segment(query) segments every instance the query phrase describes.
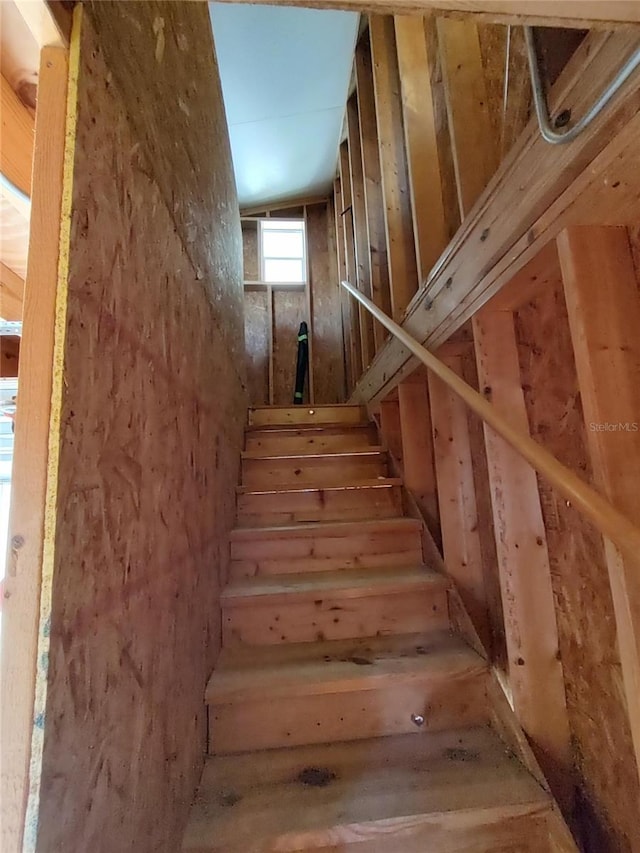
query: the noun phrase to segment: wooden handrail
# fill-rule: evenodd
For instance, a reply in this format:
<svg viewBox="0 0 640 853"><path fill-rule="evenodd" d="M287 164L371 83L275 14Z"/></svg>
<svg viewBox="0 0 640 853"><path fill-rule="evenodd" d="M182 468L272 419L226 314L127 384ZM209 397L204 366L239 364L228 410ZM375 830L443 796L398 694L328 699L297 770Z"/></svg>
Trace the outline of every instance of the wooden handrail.
<svg viewBox="0 0 640 853"><path fill-rule="evenodd" d="M342 286L358 301L420 361L460 397L470 408L517 452L566 499L589 520L627 556L637 563L640 557L640 529L621 513L607 500L532 438L511 425L497 410L493 405L423 346L414 339L370 300L348 282L342 281Z"/></svg>

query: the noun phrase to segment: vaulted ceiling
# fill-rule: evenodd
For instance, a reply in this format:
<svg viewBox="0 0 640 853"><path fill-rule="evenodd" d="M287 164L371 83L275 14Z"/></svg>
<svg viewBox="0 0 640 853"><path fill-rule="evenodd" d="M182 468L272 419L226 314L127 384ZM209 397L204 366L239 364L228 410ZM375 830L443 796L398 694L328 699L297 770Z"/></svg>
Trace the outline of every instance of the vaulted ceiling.
<svg viewBox="0 0 640 853"><path fill-rule="evenodd" d="M229 128L240 206L244 207L319 194L329 190L336 168L337 155L360 15L354 13L281 7L211 3L210 10Z"/></svg>

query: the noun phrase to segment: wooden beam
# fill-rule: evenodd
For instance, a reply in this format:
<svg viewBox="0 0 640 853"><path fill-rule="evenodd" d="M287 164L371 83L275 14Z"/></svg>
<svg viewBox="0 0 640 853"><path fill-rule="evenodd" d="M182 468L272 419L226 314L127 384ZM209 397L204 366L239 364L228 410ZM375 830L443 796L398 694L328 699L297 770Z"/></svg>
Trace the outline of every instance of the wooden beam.
<svg viewBox="0 0 640 853"><path fill-rule="evenodd" d="M4 76L1 76L1 117L2 143L0 147L0 170L2 174L27 196L31 196L32 168L34 141L34 121L29 111L20 100Z"/></svg>
<svg viewBox="0 0 640 853"><path fill-rule="evenodd" d="M382 188L373 78L373 72L369 37L368 32L363 34L356 48L355 61L356 89L358 97L362 159L370 257L372 300L387 314L391 314L391 303ZM376 322L374 326L374 339L376 351L381 348L388 334L382 325Z"/></svg>
<svg viewBox="0 0 640 853"><path fill-rule="evenodd" d="M421 372L398 385L398 399L402 445L403 471L404 484L413 495L433 537L439 539L440 528L430 410L426 375Z"/></svg>
<svg viewBox="0 0 640 853"><path fill-rule="evenodd" d="M365 201L360 132L357 97L354 93L349 99L347 105L347 122L349 161L351 180L351 198L355 256L355 276L354 285L371 299L371 280L369 246L367 214ZM358 306L360 325L360 340L363 369L367 369L375 354L373 319L369 312L362 306Z"/></svg>
<svg viewBox="0 0 640 853"><path fill-rule="evenodd" d="M2 647L12 653L2 655L1 697L3 754L2 781L3 820L2 825L3 850L23 849L21 843L29 785L29 769L33 721L45 512L49 463L49 433L54 363L54 330L58 284L58 257L61 244L61 213L67 91L67 54L63 48L43 48L39 76L39 102L36 123L30 247L24 305L23 329L19 373L20 397L17 414L14 452L12 498L9 531L11 550L4 585L2 628Z"/></svg>
<svg viewBox="0 0 640 853"><path fill-rule="evenodd" d="M636 524L640 524L640 342L640 295L626 228L584 227L565 230L557 240L588 445L595 482L615 506ZM609 540L605 539L605 551L615 613L624 687L637 767L640 768L640 573Z"/></svg>
<svg viewBox="0 0 640 853"><path fill-rule="evenodd" d="M461 219L465 218L493 175L498 165L497 142L493 135L489 109L489 99L482 58L478 28L474 22L439 19L437 25L445 85L446 101Z"/></svg>
<svg viewBox="0 0 640 853"><path fill-rule="evenodd" d="M19 321L22 319L24 288L24 280L3 263L0 262L0 318L10 321Z"/></svg>
<svg viewBox="0 0 640 853"><path fill-rule="evenodd" d="M537 125L531 120L526 132L495 175L427 281L410 306L402 328L429 348L437 348L484 304L569 223L632 223L637 221L640 192L640 153L636 142L640 128L640 76L637 72L623 87L615 100L578 139L568 145L550 146L540 137ZM577 50L551 91L552 111L570 103L577 116L583 112L640 43L637 31L589 34ZM416 362L396 340L387 343L353 393L354 400L365 402L381 399L415 368Z"/></svg>
<svg viewBox="0 0 640 853"><path fill-rule="evenodd" d="M400 81L393 18L373 15L370 19L369 26L374 76L374 87L383 193L393 319L399 322L418 287L418 276L411 208L408 168L404 142Z"/></svg>
<svg viewBox="0 0 640 853"><path fill-rule="evenodd" d="M347 278L356 281L356 264L352 206L350 160L348 142L344 141L340 146L339 161L341 193L340 215L343 221L343 227L345 243L345 261ZM351 387L355 386L362 374L362 354L360 340L360 325L358 309L350 299L347 305L350 332L349 337L351 372Z"/></svg>
<svg viewBox="0 0 640 853"><path fill-rule="evenodd" d="M640 11L632 0L548 0L222 0L222 2L253 2L323 9L351 10L363 13L389 14L436 13L460 18L472 15L479 20L494 23L518 25L529 24L538 26L584 28L598 27L605 30L640 22Z"/></svg>
<svg viewBox="0 0 640 853"><path fill-rule="evenodd" d="M486 648L490 647L487 601L474 479L467 409L461 399L439 379L430 373L429 386L433 435L444 561L448 572L454 580L474 626ZM444 363L459 374L462 370L461 357L448 357Z"/></svg>
<svg viewBox="0 0 640 853"><path fill-rule="evenodd" d="M484 428L509 667L509 678L516 714L559 801L567 804L570 799L570 769L572 765L569 728L546 536L535 472L523 458L485 423ZM521 380L513 316L506 312L479 312L474 329L476 358L480 388L498 411L519 431L528 435L529 428Z"/></svg>
<svg viewBox="0 0 640 853"><path fill-rule="evenodd" d="M457 210L450 202L448 190L455 192L455 182L442 86L437 83L439 60L436 30L433 20L407 16L395 16L395 29L401 84L403 115L411 192L412 212L419 278L425 280L459 225Z"/></svg>
<svg viewBox="0 0 640 853"><path fill-rule="evenodd" d="M334 182L334 209L335 225L337 273L339 283L347 278L345 258L345 239L343 218L340 214L342 207L342 196L339 176ZM350 393L352 386L352 376L350 342L350 296L340 287L341 320L342 328L344 366L345 386L345 399Z"/></svg>
<svg viewBox="0 0 640 853"><path fill-rule="evenodd" d="M271 203L264 203L260 205L254 205L247 207L241 208L240 213L241 217L250 217L269 212L273 212L301 207L312 206L316 204L325 204L328 200L328 195L315 195L309 196L296 197L289 199Z"/></svg>

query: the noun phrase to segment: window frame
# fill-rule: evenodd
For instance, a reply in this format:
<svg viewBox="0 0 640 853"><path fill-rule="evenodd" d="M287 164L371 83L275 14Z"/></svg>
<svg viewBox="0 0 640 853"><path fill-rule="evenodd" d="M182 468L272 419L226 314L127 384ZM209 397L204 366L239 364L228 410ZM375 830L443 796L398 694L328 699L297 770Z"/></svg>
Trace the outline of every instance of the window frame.
<svg viewBox="0 0 640 853"><path fill-rule="evenodd" d="M275 218L260 218L258 222L258 241L260 273L260 279L263 283L285 287L294 287L308 284L307 242L306 223L305 218L279 219ZM281 233L293 233L302 235L302 255L294 257L265 256L263 234L265 230ZM266 278L265 260L300 260L302 265L303 278L295 281L284 281L280 280L270 281ZM300 227L293 228L279 227L275 228L271 227L275 222L284 223L297 223Z"/></svg>

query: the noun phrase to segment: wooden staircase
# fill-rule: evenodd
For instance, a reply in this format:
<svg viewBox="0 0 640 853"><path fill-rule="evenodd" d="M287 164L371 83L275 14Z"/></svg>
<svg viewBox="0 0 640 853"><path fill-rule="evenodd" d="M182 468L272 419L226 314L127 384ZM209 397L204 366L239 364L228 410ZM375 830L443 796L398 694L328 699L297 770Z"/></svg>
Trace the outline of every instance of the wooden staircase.
<svg viewBox="0 0 640 853"><path fill-rule="evenodd" d="M353 406L251 409L238 496L238 524L231 536L231 576L221 595L223 649L206 690L209 725L208 758L182 846L185 853L255 853L259 851L316 851L468 853L575 850L547 788L532 775L491 724L490 676L485 658L464 641L450 616L451 585L446 576L423 562L421 520L405 516L401 480L389 475L387 455L363 409Z"/></svg>

